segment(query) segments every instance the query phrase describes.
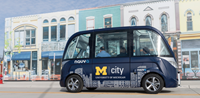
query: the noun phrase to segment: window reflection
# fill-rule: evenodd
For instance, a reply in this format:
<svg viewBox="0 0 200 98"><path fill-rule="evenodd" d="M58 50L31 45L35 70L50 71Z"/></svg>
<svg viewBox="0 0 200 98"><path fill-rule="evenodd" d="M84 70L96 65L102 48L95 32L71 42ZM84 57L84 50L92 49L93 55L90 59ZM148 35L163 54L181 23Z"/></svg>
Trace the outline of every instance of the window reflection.
<svg viewBox="0 0 200 98"><path fill-rule="evenodd" d="M133 56L154 56L152 55L157 56L170 56L170 53L167 48L161 37L156 33L152 31L148 30L134 30L133 33L133 48L134 48L133 52Z"/></svg>
<svg viewBox="0 0 200 98"><path fill-rule="evenodd" d="M167 17L164 13L161 17L161 28L162 32L167 32L168 30L168 26Z"/></svg>
<svg viewBox="0 0 200 98"><path fill-rule="evenodd" d="M136 26L137 25L136 20L136 18L134 16L131 20L131 26Z"/></svg>
<svg viewBox="0 0 200 98"><path fill-rule="evenodd" d="M151 24L152 21L150 16L147 16L145 20L146 24L146 26L152 26L152 22Z"/></svg>

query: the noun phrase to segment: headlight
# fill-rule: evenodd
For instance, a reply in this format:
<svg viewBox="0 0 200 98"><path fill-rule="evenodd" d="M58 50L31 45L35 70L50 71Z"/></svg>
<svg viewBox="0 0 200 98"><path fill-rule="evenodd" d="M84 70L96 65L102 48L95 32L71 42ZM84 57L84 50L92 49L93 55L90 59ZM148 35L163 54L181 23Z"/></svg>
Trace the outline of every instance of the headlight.
<svg viewBox="0 0 200 98"><path fill-rule="evenodd" d="M167 61L173 66L176 68L178 68L177 65L177 64L173 57L161 57L161 58L166 60Z"/></svg>
<svg viewBox="0 0 200 98"><path fill-rule="evenodd" d="M176 68L177 68L177 63L174 61L168 61L170 64Z"/></svg>

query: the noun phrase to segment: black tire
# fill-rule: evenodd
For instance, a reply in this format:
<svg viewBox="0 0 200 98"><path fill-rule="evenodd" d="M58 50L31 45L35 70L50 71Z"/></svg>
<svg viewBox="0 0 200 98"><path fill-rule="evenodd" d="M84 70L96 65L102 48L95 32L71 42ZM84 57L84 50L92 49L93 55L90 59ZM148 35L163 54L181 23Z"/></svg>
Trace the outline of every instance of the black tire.
<svg viewBox="0 0 200 98"><path fill-rule="evenodd" d="M142 86L145 91L146 92L150 94L157 94L158 93L163 89L164 83L163 79L158 75L156 74L149 74L145 76L142 81ZM154 79L154 83L153 81Z"/></svg>
<svg viewBox="0 0 200 98"><path fill-rule="evenodd" d="M81 78L77 75L73 75L69 76L66 80L66 87L69 92L75 92L73 93L77 92L80 92L83 88L83 82Z"/></svg>
<svg viewBox="0 0 200 98"><path fill-rule="evenodd" d="M91 90L91 91L97 89L97 87L93 87L89 88L91 87L87 88L86 86L86 89Z"/></svg>

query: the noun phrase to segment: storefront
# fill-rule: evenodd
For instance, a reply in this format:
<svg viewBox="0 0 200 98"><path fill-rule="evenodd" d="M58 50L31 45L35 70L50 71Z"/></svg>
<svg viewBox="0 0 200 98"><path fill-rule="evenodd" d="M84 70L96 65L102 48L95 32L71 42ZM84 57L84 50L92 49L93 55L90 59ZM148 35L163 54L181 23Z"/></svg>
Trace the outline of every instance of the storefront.
<svg viewBox="0 0 200 98"><path fill-rule="evenodd" d="M182 65L183 75L183 79L199 79L200 77L200 73L198 73L200 68L200 46L199 42L200 44L200 39L190 39L186 40L182 40L181 42L182 48ZM185 77L184 75L185 73Z"/></svg>
<svg viewBox="0 0 200 98"><path fill-rule="evenodd" d="M60 79L61 69L63 51L45 51L43 52L42 53L42 75L47 75L49 76L48 79L53 80L51 79L58 80ZM55 63L54 62L54 54L55 56ZM55 65L55 69L54 66L54 64Z"/></svg>
<svg viewBox="0 0 200 98"><path fill-rule="evenodd" d="M19 80L29 80L33 78L36 78L37 74L37 51L30 51L26 52L19 52L21 53L15 52L13 53L12 57L11 61L12 59L12 64L11 73L12 71L11 75L12 74L10 79ZM34 76L36 77L33 77Z"/></svg>

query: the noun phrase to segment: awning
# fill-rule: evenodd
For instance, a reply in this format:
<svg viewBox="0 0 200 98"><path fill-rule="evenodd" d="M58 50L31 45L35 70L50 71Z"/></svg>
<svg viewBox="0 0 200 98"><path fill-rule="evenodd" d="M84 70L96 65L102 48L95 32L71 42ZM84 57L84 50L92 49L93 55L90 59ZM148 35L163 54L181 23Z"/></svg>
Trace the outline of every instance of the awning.
<svg viewBox="0 0 200 98"><path fill-rule="evenodd" d="M49 56L49 51L45 51L47 52L42 52L42 58L48 58Z"/></svg>
<svg viewBox="0 0 200 98"><path fill-rule="evenodd" d="M12 60L30 60L31 52L23 52L17 53L19 52L14 52L13 57L12 55Z"/></svg>
<svg viewBox="0 0 200 98"><path fill-rule="evenodd" d="M42 58L45 58L54 59L54 52L55 54L55 59L61 59L63 55L63 52L65 51L45 51L47 52L42 52Z"/></svg>
<svg viewBox="0 0 200 98"><path fill-rule="evenodd" d="M195 39L200 39L200 33L194 33L192 34L180 34L180 40L184 40Z"/></svg>

